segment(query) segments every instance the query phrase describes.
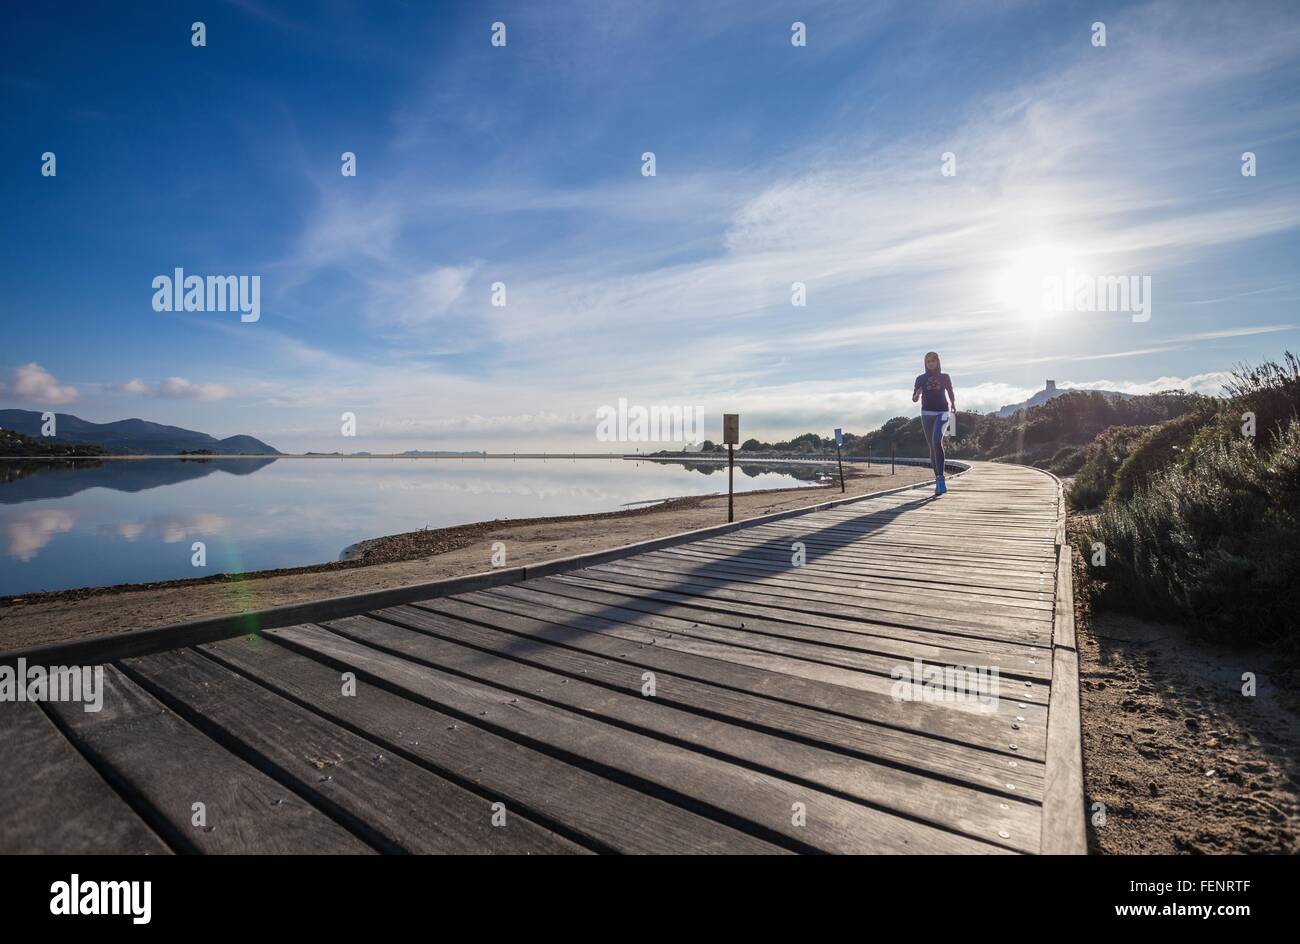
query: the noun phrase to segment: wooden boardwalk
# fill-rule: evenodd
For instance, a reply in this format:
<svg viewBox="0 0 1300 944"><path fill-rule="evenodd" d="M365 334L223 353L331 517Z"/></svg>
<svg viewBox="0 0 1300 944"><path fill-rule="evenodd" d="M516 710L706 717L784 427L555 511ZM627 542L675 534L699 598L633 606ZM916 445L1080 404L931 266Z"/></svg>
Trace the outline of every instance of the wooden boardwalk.
<svg viewBox="0 0 1300 944"><path fill-rule="evenodd" d="M88 713L77 703L0 702L0 852L1018 853L1083 851L1083 806L1072 610L1059 484L1048 475L1022 467L975 463L938 500L925 489L900 490L589 563L526 570L523 580L465 590L249 634L207 629L210 640L168 649L165 635L27 654L49 665L96 650L103 665L103 709ZM996 688L903 701L898 677L922 667L996 670Z"/></svg>

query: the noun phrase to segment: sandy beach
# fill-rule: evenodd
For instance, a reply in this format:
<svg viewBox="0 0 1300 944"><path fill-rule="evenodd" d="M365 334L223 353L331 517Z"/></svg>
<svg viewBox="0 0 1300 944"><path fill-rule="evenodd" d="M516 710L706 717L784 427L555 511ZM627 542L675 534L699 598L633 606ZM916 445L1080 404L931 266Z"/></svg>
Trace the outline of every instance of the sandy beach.
<svg viewBox="0 0 1300 944"><path fill-rule="evenodd" d="M82 589L0 598L0 651L151 627L317 599L383 589L482 572L492 568L493 543L505 544L506 566L533 563L630 544L726 522L726 494L680 498L649 507L594 515L491 521L397 534L361 543L355 559L296 568L153 583ZM841 498L838 482L832 486L755 491L735 496L737 521ZM887 467L845 466L848 498L929 479L928 469L899 465L892 475Z"/></svg>

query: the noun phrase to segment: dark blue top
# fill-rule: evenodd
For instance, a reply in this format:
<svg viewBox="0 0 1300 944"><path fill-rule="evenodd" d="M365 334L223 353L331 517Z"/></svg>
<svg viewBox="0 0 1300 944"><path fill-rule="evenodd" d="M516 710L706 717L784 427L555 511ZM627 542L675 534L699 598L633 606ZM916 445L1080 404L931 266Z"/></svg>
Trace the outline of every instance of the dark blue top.
<svg viewBox="0 0 1300 944"><path fill-rule="evenodd" d="M914 389L921 389L921 406L923 410L938 412L946 412L951 410L945 391L955 401L951 380L945 372L926 372L917 377Z"/></svg>

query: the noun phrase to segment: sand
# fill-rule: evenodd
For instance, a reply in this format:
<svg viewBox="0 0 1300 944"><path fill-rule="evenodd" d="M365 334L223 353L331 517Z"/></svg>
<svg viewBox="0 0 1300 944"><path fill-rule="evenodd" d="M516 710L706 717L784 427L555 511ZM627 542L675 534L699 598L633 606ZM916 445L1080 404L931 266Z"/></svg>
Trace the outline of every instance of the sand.
<svg viewBox="0 0 1300 944"><path fill-rule="evenodd" d="M666 505L598 515L484 522L451 528L422 530L363 543L361 559L292 569L176 581L0 598L0 651L107 634L478 573L492 569L493 543L504 542L508 567L612 548L726 522L727 500L725 495L676 499ZM735 496L737 521L841 498L838 482L831 486L758 491ZM847 498L929 479L928 469L900 465L892 475L887 467L846 467Z"/></svg>
<svg viewBox="0 0 1300 944"><path fill-rule="evenodd" d="M1185 629L1106 612L1089 613L1080 602L1075 609L1078 630L1085 783L1089 811L1089 844L1091 852L1123 854L1230 853L1300 853L1300 722L1295 691L1276 684L1284 673L1271 654L1257 649L1229 649L1197 640ZM1243 673L1254 673L1257 685L1253 698L1243 694ZM1083 580L1082 562L1077 562L1075 581Z"/></svg>

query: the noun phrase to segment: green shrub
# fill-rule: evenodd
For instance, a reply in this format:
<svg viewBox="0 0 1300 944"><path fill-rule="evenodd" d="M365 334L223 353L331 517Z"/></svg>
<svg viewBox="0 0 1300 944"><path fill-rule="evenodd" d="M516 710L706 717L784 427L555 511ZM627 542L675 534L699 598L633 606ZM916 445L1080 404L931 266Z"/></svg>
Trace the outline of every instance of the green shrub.
<svg viewBox="0 0 1300 944"><path fill-rule="evenodd" d="M1070 507L1076 510L1085 510L1099 507L1113 488L1116 473L1128 457L1135 443L1148 433L1147 427L1137 426L1123 426L1109 429L1101 433L1090 443L1082 449L1082 457L1067 496Z"/></svg>
<svg viewBox="0 0 1300 944"><path fill-rule="evenodd" d="M1240 439L1245 431L1244 413L1253 413L1255 429L1254 444L1258 450L1269 452L1278 434L1300 415L1300 359L1287 350L1281 364L1269 360L1258 366L1242 365L1232 371L1232 377L1224 386L1229 399L1220 404L1219 410L1195 431L1186 450L1189 455L1202 454Z"/></svg>
<svg viewBox="0 0 1300 944"><path fill-rule="evenodd" d="M1240 434L1241 414L1247 411L1255 413L1256 447L1266 451L1271 450L1274 439L1300 414L1300 360L1289 351L1285 351L1282 364L1269 360L1257 366L1241 365L1232 372L1232 377L1224 386L1230 399L1228 415L1224 415L1224 426Z"/></svg>
<svg viewBox="0 0 1300 944"><path fill-rule="evenodd" d="M1092 569L1088 591L1098 605L1123 609L1160 620L1185 622L1203 635L1222 641L1276 645L1293 655L1300 654L1293 589L1300 585L1300 504L1300 423L1291 422L1274 437L1268 453L1239 438L1158 471L1128 498L1108 504L1080 533L1078 552L1089 560L1093 542L1101 542L1106 548L1106 567Z"/></svg>
<svg viewBox="0 0 1300 944"><path fill-rule="evenodd" d="M1084 448L1077 446L1067 446L1057 451L1047 465L1048 470L1059 476L1071 476L1077 473L1082 466L1085 458Z"/></svg>
<svg viewBox="0 0 1300 944"><path fill-rule="evenodd" d="M1144 435L1131 443L1126 457L1114 472L1112 482L1106 494L1107 500L1113 502L1126 500L1147 484L1156 473L1185 460L1193 451L1188 448L1199 429L1215 421L1218 415L1213 405L1207 402L1191 412L1153 427Z"/></svg>

